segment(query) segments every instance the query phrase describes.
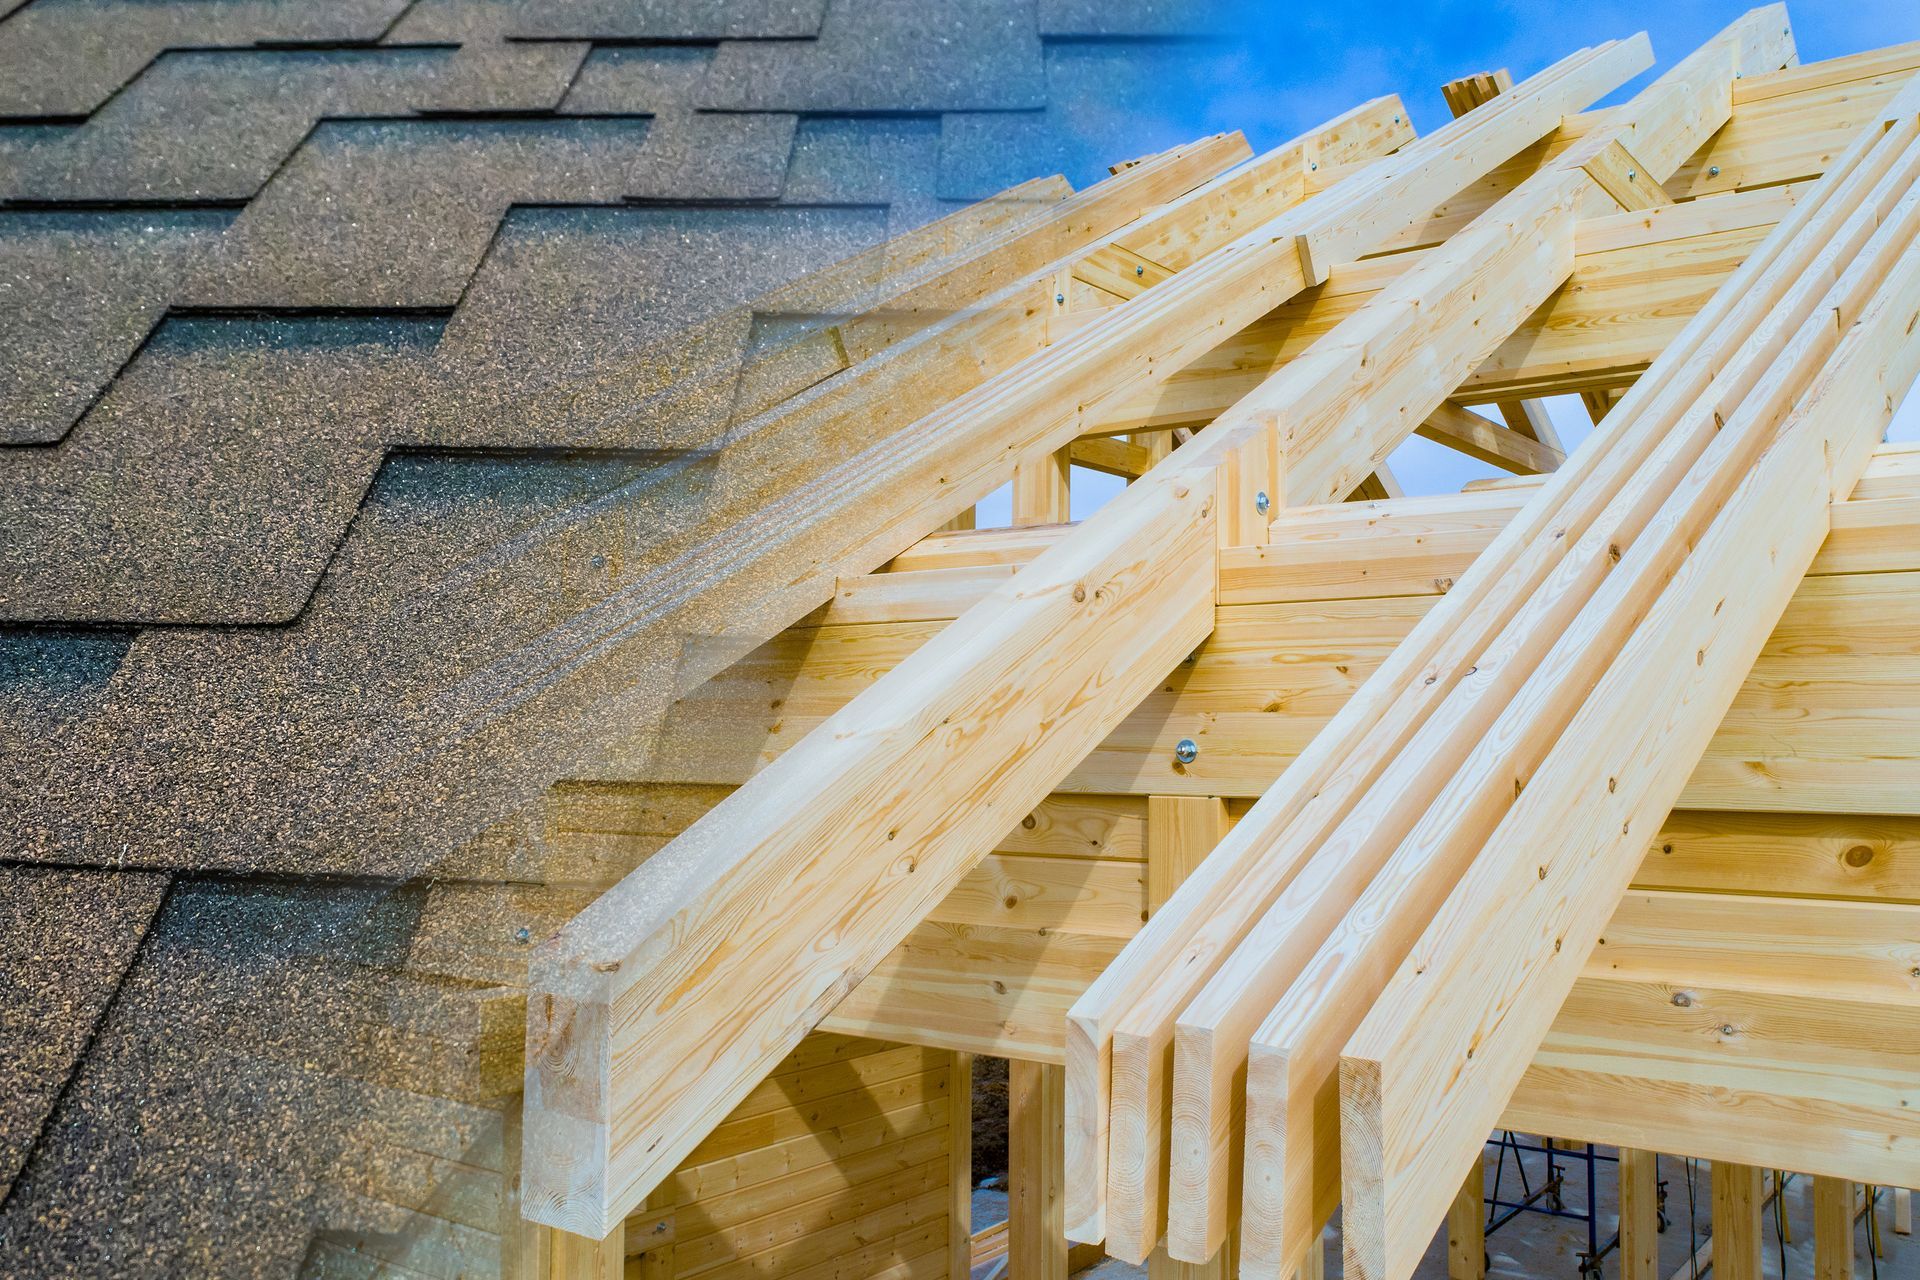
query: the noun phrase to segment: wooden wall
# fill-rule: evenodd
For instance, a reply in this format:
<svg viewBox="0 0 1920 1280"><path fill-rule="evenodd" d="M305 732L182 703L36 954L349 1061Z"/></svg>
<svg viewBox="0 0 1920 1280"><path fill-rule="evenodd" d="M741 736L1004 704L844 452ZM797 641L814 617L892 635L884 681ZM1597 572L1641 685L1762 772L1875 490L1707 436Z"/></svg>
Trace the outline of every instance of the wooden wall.
<svg viewBox="0 0 1920 1280"><path fill-rule="evenodd" d="M640 1213L628 1220L629 1259L644 1251L665 1252L641 1273L653 1280L745 1280L749 1277L782 1277L786 1280L931 1280L948 1276L952 1162L950 1149L954 1107L967 1108L968 1098L953 1099L953 1053L830 1034L812 1034L714 1130Z"/></svg>

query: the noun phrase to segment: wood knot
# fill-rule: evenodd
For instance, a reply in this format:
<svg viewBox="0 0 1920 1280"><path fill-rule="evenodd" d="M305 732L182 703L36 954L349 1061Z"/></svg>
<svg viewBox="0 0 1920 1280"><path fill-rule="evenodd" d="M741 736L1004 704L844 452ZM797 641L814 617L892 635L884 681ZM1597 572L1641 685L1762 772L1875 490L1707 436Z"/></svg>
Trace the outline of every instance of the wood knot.
<svg viewBox="0 0 1920 1280"><path fill-rule="evenodd" d="M1843 855L1843 860L1848 867L1859 869L1866 866L1873 860L1874 852L1870 847L1863 845L1857 845L1847 849Z"/></svg>

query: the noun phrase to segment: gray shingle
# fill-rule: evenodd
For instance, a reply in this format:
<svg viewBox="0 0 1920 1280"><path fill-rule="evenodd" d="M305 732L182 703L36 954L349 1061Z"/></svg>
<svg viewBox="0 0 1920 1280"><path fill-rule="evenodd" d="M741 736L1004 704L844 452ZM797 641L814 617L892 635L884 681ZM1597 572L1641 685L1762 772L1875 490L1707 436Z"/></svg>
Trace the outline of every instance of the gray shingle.
<svg viewBox="0 0 1920 1280"><path fill-rule="evenodd" d="M197 46L243 46L260 42L289 43L369 42L378 39L409 0L331 0L323 5L306 0L39 0L9 19L0 46L0 116L78 116L92 112L166 48Z"/></svg>
<svg viewBox="0 0 1920 1280"><path fill-rule="evenodd" d="M4 1202L60 1092L135 955L169 882L165 875L0 866L0 985L7 997L0 1005L0 1202Z"/></svg>
<svg viewBox="0 0 1920 1280"><path fill-rule="evenodd" d="M48 443L60 439L128 361L165 310L189 264L215 240L233 217L226 211L101 211L95 212L0 213L0 444Z"/></svg>
<svg viewBox="0 0 1920 1280"><path fill-rule="evenodd" d="M448 308L457 304L500 219L514 202L618 203L644 153L646 119L584 119L325 122L243 213L217 251L191 279L181 300L208 307L341 308Z"/></svg>
<svg viewBox="0 0 1920 1280"><path fill-rule="evenodd" d="M933 6L921 0L833 0L816 41L774 42L730 42L722 45L703 87L699 105L713 109L829 112L833 113L1021 109L1045 105L1039 41L1030 4L1019 0L957 0Z"/></svg>
<svg viewBox="0 0 1920 1280"><path fill-rule="evenodd" d="M405 115L430 86L446 83L455 53L444 49L247 50L165 53L85 123L58 132L21 151L10 176L0 179L0 198L90 202L241 201L254 195L324 115Z"/></svg>
<svg viewBox="0 0 1920 1280"><path fill-rule="evenodd" d="M724 38L806 38L818 33L829 0L545 0L541 4L522 6L519 18L509 26L510 34L526 37L675 40L708 40Z"/></svg>

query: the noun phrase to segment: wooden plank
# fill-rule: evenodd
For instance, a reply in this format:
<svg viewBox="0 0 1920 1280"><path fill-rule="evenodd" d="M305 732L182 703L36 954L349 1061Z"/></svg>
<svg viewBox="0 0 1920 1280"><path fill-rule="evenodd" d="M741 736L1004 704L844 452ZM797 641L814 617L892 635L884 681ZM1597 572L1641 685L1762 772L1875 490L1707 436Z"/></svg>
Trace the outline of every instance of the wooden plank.
<svg viewBox="0 0 1920 1280"><path fill-rule="evenodd" d="M917 927L823 1022L823 1027L987 1054L1055 1062L1064 1061L1065 1012L1121 949L1122 939L1046 931L951 925L929 921Z"/></svg>
<svg viewBox="0 0 1920 1280"><path fill-rule="evenodd" d="M1724 468L1699 474L1744 477L1724 501L1692 474L1659 519L1673 522L1691 505L1713 519L1670 585L1659 575L1661 595L1539 769L1511 775L1529 782L1342 1054L1341 1131L1349 1259L1363 1278L1405 1275L1407 1237L1440 1214L1418 1182L1459 1164L1472 1134L1485 1134L1551 1019L1551 1001L1567 988L1605 922L1597 917L1626 884L1616 847L1663 816L1680 790L1674 767L1697 758L1826 532L1826 506L1833 490L1850 491L1889 409L1885 387L1910 382L1913 354L1908 337L1920 272L1889 269L1920 228L1920 202L1911 199L1907 127L1871 132L1853 154L1865 195L1839 204L1848 217L1829 246L1840 280L1782 357L1761 372L1756 390L1720 402L1753 423L1745 456L1735 451L1743 432L1721 432L1709 448ZM1747 571L1761 577L1746 607L1729 610L1709 584ZM1795 365L1821 370L1776 435ZM1428 1082L1436 1059L1454 1064L1438 1097L1403 1073L1416 1057ZM1596 601L1630 589L1637 575L1615 575L1601 586ZM1577 867L1551 853L1575 843L1585 851ZM1482 931L1475 924L1497 899L1501 918ZM1826 292L1826 280L1815 275L1803 291ZM1834 313L1854 322L1840 338ZM1402 1110L1417 1092L1419 1118ZM1606 791L1591 785L1601 761ZM1455 995L1472 1001L1472 1014L1451 1002Z"/></svg>
<svg viewBox="0 0 1920 1280"><path fill-rule="evenodd" d="M839 322L829 332L853 364L860 362L1088 244L1123 228L1140 214L1142 193L1157 193L1162 201L1183 193L1193 184L1167 183L1171 175L1196 171L1212 175L1252 154L1238 133L1217 135L1170 150L1146 164L1099 183L1012 226L960 260L942 263L862 316ZM763 310L787 310L800 301L776 295ZM1097 244L1090 252L1100 254L1104 247Z"/></svg>
<svg viewBox="0 0 1920 1280"><path fill-rule="evenodd" d="M954 924L1055 931L1124 938L1136 931L1148 908L1148 876L1138 862L1030 856L995 853L985 857L933 911L929 919ZM1180 797L1183 802L1196 803L1194 798Z"/></svg>
<svg viewBox="0 0 1920 1280"><path fill-rule="evenodd" d="M1501 426L1451 401L1446 401L1415 430L1417 434L1480 460L1517 474L1537 474L1555 470L1564 460L1564 453L1509 428Z"/></svg>
<svg viewBox="0 0 1920 1280"><path fill-rule="evenodd" d="M1722 1280L1762 1280L1761 1232L1762 1170L1756 1167L1715 1162L1710 1175L1714 1250L1714 1274Z"/></svg>
<svg viewBox="0 0 1920 1280"><path fill-rule="evenodd" d="M706 1202L776 1178L843 1161L944 1128L952 1116L946 1082L922 1070L917 1077L923 1082L922 1095L899 1107L890 1107L892 1090L862 1091L866 1115L843 1123L807 1130L731 1154L684 1164L662 1188L673 1193L668 1203ZM630 1244L644 1244L645 1215L656 1217L651 1208L627 1218ZM856 1108L849 1099L830 1108L834 1113Z"/></svg>
<svg viewBox="0 0 1920 1280"><path fill-rule="evenodd" d="M1896 1115L1910 1101L1916 1052L1912 1038L1918 1020L1912 997L1897 1005L1848 997L1835 990L1782 994L1680 981L1633 981L1582 976L1559 1009L1533 1064L1647 1078L1698 1081L1770 1095L1863 1106Z"/></svg>
<svg viewBox="0 0 1920 1280"><path fill-rule="evenodd" d="M1067 1280L1069 1245L1064 1228L1064 1078L1061 1066L1020 1059L1009 1060L1009 1245L1010 1275L1025 1280Z"/></svg>
<svg viewBox="0 0 1920 1280"><path fill-rule="evenodd" d="M1641 1148L1626 1147L1618 1150L1618 1248L1620 1263L1620 1280L1663 1280L1659 1264L1659 1198L1657 1153Z"/></svg>
<svg viewBox="0 0 1920 1280"><path fill-rule="evenodd" d="M1802 193L1793 186L1743 193L1642 213L1590 217L1581 226L1573 275L1456 389L1462 403L1480 404L1530 394L1560 394L1629 380L1644 370ZM1202 355L1153 391L1103 407L1096 429L1110 432L1209 420L1273 368L1293 357L1381 287L1419 261L1422 251L1376 259L1335 270L1328 282Z"/></svg>
<svg viewBox="0 0 1920 1280"><path fill-rule="evenodd" d="M1920 905L1690 892L1682 893L1629 890L1613 913L1584 970L1586 975L1626 980L1726 986L1791 995L1817 990L1827 996L1910 1004L1920 994Z"/></svg>
<svg viewBox="0 0 1920 1280"><path fill-rule="evenodd" d="M625 1102L610 1109L618 1134L651 1134L674 1096L709 1098L683 1120L672 1148L689 1147L788 1046L953 887L983 849L1039 801L1071 761L1079 737L1097 740L1144 690L1191 649L1211 622L1212 504L1206 488L1184 484L1153 491L1151 503L1115 501L1089 524L1096 555L1062 544L957 627L950 628L837 714L815 753L791 752L724 802L573 923L570 954L555 955L544 987L556 1003L536 1002L544 1028L530 1071L550 1073L573 1052L621 1057L605 1038L618 1026L648 1040L648 1066L671 1071L677 1087L655 1091L612 1078ZM757 969L752 982L712 974L710 989L732 1006L750 992L737 1033L719 1034L698 1001L678 1000L641 1014L678 983L671 970L654 970L645 985L628 976L635 938L672 937L687 973L698 972L697 916L710 922L703 946L726 944ZM963 741L981 773L1012 753L1026 768L979 789L943 763L962 738L930 730L968 720L980 715ZM944 775L974 802L958 823L942 811L947 802L920 780ZM844 943L846 958L816 949L800 920L810 911ZM1060 734L1046 751L1028 747L1029 723L1056 711ZM1062 652L1058 644L1074 625L1106 637L1106 645ZM817 850L827 862L810 869L808 897L781 882ZM690 1054L676 1063L662 1048L670 1028L684 1029ZM735 1074L715 1074L716 1056L749 1047ZM748 1032L755 1023L786 1028L769 1040ZM823 796L859 816L851 825Z"/></svg>
<svg viewBox="0 0 1920 1280"><path fill-rule="evenodd" d="M1911 1177L1920 1158L1920 1130L1911 1111L1778 1094L1739 1085L1610 1073L1535 1062L1527 1072L1503 1116L1502 1125L1527 1132L1574 1131L1595 1140L1628 1147L1667 1143L1675 1154L1731 1163L1753 1162L1846 1178Z"/></svg>

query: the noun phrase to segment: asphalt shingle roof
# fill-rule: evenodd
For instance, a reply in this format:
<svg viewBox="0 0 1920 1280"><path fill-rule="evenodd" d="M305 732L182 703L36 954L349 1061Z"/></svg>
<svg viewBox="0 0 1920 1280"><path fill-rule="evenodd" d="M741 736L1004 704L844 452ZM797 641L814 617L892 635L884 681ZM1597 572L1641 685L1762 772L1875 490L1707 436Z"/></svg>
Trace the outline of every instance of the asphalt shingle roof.
<svg viewBox="0 0 1920 1280"><path fill-rule="evenodd" d="M556 779L612 776L634 704L669 697L671 672L608 668L501 712L521 658L634 578L654 543L722 497L709 445L769 383L803 387L818 371L765 367L742 393L741 365L794 319L755 316L753 298L999 189L1064 167L1083 186L1106 164L1165 144L1141 135L1138 82L1166 57L1193 59L1175 1L1117 7L1020 0L0 0L0 813L0 1275L78 1275L486 1274L498 1265L505 1101L516 1086L519 1025L509 998L527 946L585 902L580 888L548 888L543 798ZM823 311L852 305L870 281L836 277L808 294Z"/></svg>

